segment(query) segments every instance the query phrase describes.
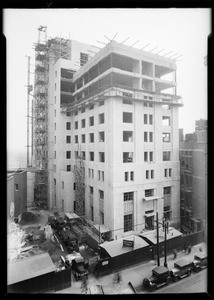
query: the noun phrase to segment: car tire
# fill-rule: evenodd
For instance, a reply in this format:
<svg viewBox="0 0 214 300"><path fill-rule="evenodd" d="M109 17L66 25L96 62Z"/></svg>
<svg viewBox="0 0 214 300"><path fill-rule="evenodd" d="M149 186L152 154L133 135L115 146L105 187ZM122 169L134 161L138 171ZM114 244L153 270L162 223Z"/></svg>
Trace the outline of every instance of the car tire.
<svg viewBox="0 0 214 300"><path fill-rule="evenodd" d="M179 280L178 276L175 276L174 278L174 282L177 282Z"/></svg>
<svg viewBox="0 0 214 300"><path fill-rule="evenodd" d="M157 289L157 285L152 285L150 289L152 290L150 291L155 291Z"/></svg>
<svg viewBox="0 0 214 300"><path fill-rule="evenodd" d="M170 278L167 278L166 283L168 286L170 284L171 280Z"/></svg>
<svg viewBox="0 0 214 300"><path fill-rule="evenodd" d="M187 276L190 276L191 275L191 271L190 269L187 273Z"/></svg>

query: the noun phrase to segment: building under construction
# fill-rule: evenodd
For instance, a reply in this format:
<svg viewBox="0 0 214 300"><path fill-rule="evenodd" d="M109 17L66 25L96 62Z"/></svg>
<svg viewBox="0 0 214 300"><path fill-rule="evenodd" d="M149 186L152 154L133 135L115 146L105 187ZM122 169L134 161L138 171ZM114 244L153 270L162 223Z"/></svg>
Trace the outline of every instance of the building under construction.
<svg viewBox="0 0 214 300"><path fill-rule="evenodd" d="M166 216L170 221L170 225L178 228L180 220L180 179L179 156L178 111L182 103L181 97L177 95L176 67L176 59L169 58L140 49L110 40L102 49L72 40L60 38L47 38L47 28L42 26L38 29L39 37L35 46L36 58L34 97L33 148L34 159L33 163L36 168L35 201L39 206L56 207L63 212L74 212L111 231L111 238L116 239L145 230L154 229L154 217L158 211L160 218Z"/></svg>

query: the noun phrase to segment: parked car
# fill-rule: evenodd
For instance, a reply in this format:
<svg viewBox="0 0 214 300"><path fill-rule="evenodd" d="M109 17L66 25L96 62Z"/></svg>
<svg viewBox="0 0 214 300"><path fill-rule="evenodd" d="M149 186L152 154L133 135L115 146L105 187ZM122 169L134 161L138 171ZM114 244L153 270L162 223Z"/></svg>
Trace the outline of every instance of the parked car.
<svg viewBox="0 0 214 300"><path fill-rule="evenodd" d="M64 259L61 257L65 265L65 268L70 268L70 266L72 270L75 278L77 280L84 278L84 277L88 277L89 272L88 271L85 267L85 264L84 259L81 255L80 253L74 252L72 254L68 254Z"/></svg>
<svg viewBox="0 0 214 300"><path fill-rule="evenodd" d="M152 276L151 276L148 278L144 278L143 283L143 287L151 291L153 291L160 287L164 285L168 285L171 282L169 269L163 266L158 266L152 270Z"/></svg>
<svg viewBox="0 0 214 300"><path fill-rule="evenodd" d="M171 275L172 280L177 281L180 279L191 275L191 266L192 262L188 261L185 259L180 259L174 263L174 267L173 268L170 272L170 277Z"/></svg>
<svg viewBox="0 0 214 300"><path fill-rule="evenodd" d="M194 271L197 272L207 267L207 255L203 253L198 253L198 254L194 256L194 259L191 266Z"/></svg>

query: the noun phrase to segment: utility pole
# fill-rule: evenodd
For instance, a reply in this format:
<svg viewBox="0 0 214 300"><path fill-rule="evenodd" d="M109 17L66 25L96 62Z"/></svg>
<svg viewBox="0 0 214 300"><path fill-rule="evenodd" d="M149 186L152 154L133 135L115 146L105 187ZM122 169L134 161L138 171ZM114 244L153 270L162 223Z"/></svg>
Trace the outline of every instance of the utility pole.
<svg viewBox="0 0 214 300"><path fill-rule="evenodd" d="M157 262L158 266L160 266L160 262L159 251L159 227L158 216L158 212L156 212L156 217L157 231Z"/></svg>
<svg viewBox="0 0 214 300"><path fill-rule="evenodd" d="M165 248L164 255L165 260L164 261L164 265L167 269L167 249L166 251L167 245L167 239L168 223L168 219L167 221L164 217L163 222L163 227L165 235L164 248Z"/></svg>

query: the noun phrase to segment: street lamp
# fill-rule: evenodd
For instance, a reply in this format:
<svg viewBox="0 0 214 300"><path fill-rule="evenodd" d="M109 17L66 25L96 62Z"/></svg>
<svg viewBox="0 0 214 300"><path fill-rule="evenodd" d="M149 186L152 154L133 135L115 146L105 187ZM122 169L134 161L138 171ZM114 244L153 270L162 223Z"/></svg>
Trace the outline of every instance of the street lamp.
<svg viewBox="0 0 214 300"><path fill-rule="evenodd" d="M167 269L167 253L166 249L167 243L167 235L169 226L169 222L168 219L164 218L163 219L163 223L162 223L165 236L164 247L165 248L164 255L164 259L165 257L164 261L164 265Z"/></svg>

